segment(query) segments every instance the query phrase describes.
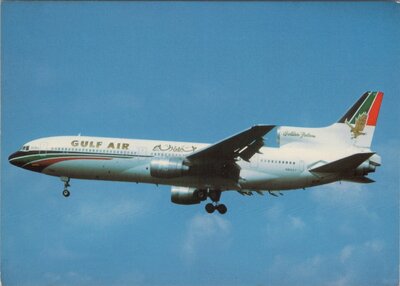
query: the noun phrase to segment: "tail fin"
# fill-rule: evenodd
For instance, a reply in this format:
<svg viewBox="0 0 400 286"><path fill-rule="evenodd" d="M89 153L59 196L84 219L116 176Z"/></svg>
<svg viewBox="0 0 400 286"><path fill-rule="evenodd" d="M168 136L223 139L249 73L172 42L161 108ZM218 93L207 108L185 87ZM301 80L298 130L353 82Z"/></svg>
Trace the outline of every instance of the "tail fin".
<svg viewBox="0 0 400 286"><path fill-rule="evenodd" d="M382 102L383 96L383 92L373 92L369 91L362 95L358 101L354 104L338 122L339 123L345 124L349 127L349 131L351 134L351 138L356 146L370 148L372 140L378 117L380 108Z"/></svg>
<svg viewBox="0 0 400 286"><path fill-rule="evenodd" d="M345 115L332 125L320 128L310 128L298 127L282 126L278 128L278 141L280 146L293 143L296 144L322 144L339 146L340 145L346 146L351 145L359 148L370 149L371 144L377 121L379 112L383 97L383 92L366 92L345 114Z"/></svg>

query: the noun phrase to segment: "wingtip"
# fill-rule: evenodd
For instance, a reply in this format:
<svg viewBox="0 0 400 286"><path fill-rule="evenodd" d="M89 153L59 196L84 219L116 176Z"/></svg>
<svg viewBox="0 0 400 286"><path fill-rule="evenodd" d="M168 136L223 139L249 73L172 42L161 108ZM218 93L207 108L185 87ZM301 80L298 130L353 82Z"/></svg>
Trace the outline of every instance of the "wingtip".
<svg viewBox="0 0 400 286"><path fill-rule="evenodd" d="M270 131L276 127L276 125L263 125L259 124L261 125L255 125L250 128L253 132L255 132L261 136L263 136L270 132Z"/></svg>
<svg viewBox="0 0 400 286"><path fill-rule="evenodd" d="M254 125L250 128L253 129L258 129L267 130L269 131L276 127L276 125L271 125L261 124L257 124L255 125Z"/></svg>
<svg viewBox="0 0 400 286"><path fill-rule="evenodd" d="M256 125L251 126L255 128L264 127L270 127L274 126L274 127L277 125L263 124L254 124Z"/></svg>

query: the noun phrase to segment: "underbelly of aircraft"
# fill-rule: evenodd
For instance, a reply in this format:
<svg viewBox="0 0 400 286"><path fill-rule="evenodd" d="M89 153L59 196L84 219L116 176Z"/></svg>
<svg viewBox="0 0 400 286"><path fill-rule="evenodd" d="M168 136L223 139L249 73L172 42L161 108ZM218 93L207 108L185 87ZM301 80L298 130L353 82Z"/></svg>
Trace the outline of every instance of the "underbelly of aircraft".
<svg viewBox="0 0 400 286"><path fill-rule="evenodd" d="M306 171L300 174L289 174L285 176L264 171L245 169L241 171L239 183L227 178L217 177L182 176L175 178L156 178L151 176L149 168L151 160L142 158L84 158L86 159L65 160L54 163L43 169L43 173L54 176L81 179L98 180L121 181L167 185L182 186L207 189L206 188L226 190L238 190L242 189L265 190L287 190L303 188L333 182L337 178L319 178Z"/></svg>
<svg viewBox="0 0 400 286"><path fill-rule="evenodd" d="M156 184L180 186L186 186L198 188L217 188L222 190L235 189L240 189L237 183L229 179L217 177L184 176L173 178L156 178L151 176L149 168L150 164L150 160L140 159L130 159L90 160L87 159L83 160L70 160L56 163L43 169L44 174L60 177L65 177L79 179L99 180L120 181Z"/></svg>

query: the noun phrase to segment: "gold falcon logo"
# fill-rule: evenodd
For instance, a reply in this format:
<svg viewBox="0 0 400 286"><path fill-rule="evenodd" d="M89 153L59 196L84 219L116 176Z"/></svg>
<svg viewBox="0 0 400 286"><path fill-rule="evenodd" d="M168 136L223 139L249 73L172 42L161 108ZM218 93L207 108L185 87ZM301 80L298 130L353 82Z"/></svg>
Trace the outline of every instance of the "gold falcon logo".
<svg viewBox="0 0 400 286"><path fill-rule="evenodd" d="M350 127L350 131L353 135L352 139L353 138L357 138L360 135L364 135L367 133L363 132L363 131L366 125L367 119L368 116L366 112L359 114L355 120L355 122L354 126L347 121L347 119L346 118L345 123Z"/></svg>

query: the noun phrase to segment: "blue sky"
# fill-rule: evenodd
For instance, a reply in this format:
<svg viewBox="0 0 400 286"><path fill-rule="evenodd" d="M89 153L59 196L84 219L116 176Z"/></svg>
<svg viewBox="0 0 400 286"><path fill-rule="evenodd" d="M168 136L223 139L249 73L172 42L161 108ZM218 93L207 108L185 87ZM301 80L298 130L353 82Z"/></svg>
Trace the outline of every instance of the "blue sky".
<svg viewBox="0 0 400 286"><path fill-rule="evenodd" d="M399 266L399 137L400 12L398 3L371 3L181 2L72 2L2 2L2 87L1 272L3 285L388 285L397 285ZM290 192L281 197L263 196L243 197L234 192L223 194L223 201L229 208L227 215L206 215L202 205L180 206L171 204L169 187L126 183L72 180L71 198L61 197L62 183L58 179L16 168L7 162L7 156L31 139L55 135L83 135L204 142L214 142L258 123L317 127L327 125L339 119L350 105L367 90L382 90L385 94L372 148L382 156L383 166L371 177L378 182L370 185L343 183ZM268 136L267 144L275 145L274 135Z"/></svg>

